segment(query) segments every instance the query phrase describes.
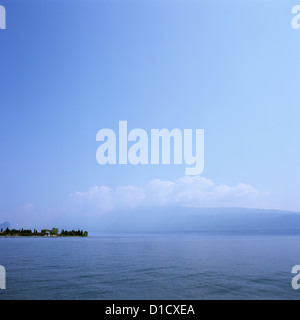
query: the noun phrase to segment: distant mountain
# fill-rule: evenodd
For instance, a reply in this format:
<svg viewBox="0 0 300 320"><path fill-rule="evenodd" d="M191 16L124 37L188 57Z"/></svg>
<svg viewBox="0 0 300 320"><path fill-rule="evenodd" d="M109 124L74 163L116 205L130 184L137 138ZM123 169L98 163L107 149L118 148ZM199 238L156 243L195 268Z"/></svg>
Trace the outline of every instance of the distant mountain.
<svg viewBox="0 0 300 320"><path fill-rule="evenodd" d="M0 224L0 231L1 229L6 230L7 228L11 228L11 224L10 223L6 221L6 222Z"/></svg>
<svg viewBox="0 0 300 320"><path fill-rule="evenodd" d="M167 207L163 208L157 208L137 209L129 211L117 212L112 212L96 218L88 228L94 232L194 232L211 232L224 233L247 234L251 233L260 234L300 234L300 213L286 211L250 209L236 208L200 208Z"/></svg>

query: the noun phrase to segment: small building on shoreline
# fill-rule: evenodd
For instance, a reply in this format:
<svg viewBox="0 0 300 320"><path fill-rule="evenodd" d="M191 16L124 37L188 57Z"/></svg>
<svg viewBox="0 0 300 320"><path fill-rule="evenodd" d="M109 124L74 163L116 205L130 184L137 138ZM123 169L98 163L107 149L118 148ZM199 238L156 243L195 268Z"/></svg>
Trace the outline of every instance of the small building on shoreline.
<svg viewBox="0 0 300 320"><path fill-rule="evenodd" d="M50 230L46 229L42 229L44 230L41 230L41 233L46 236L50 236Z"/></svg>

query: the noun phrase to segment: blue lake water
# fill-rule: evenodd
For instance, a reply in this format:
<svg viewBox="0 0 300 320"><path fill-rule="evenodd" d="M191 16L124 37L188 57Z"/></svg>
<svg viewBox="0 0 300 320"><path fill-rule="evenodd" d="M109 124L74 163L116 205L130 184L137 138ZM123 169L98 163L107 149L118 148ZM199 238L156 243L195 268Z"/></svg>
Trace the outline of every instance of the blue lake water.
<svg viewBox="0 0 300 320"><path fill-rule="evenodd" d="M151 235L122 235L81 238L0 238L0 264L6 268L7 278L7 290L0 290L0 299L139 299L179 299L300 299L300 291L293 290L291 284L293 276L291 272L293 265L300 265L299 236L226 236L191 234L153 234Z"/></svg>

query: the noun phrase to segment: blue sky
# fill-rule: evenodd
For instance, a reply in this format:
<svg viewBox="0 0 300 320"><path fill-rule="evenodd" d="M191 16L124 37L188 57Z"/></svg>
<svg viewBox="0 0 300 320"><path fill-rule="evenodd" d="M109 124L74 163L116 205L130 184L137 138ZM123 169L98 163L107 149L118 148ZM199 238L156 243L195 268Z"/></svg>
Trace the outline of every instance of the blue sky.
<svg viewBox="0 0 300 320"><path fill-rule="evenodd" d="M47 223L84 203L84 212L107 213L112 208L122 209L126 204L143 206L149 202L197 206L238 206L299 211L300 152L298 147L300 138L299 120L300 114L299 101L300 32L291 28L292 8L298 1L238 0L221 1L193 0L60 0L42 1L0 0L7 10L7 30L0 30L1 75L0 80L0 142L1 146L0 177L0 219L24 224ZM130 166L100 166L96 161L96 132L103 128L111 128L117 132L119 120L127 120L129 129L142 128L149 132L152 128L205 129L205 169L202 175L189 180L185 175L184 166Z"/></svg>

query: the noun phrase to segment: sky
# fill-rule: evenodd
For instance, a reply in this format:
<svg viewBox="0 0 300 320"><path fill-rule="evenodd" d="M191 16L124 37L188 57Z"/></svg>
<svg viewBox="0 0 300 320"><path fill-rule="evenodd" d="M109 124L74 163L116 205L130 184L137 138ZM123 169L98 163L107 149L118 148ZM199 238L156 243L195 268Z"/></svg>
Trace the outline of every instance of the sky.
<svg viewBox="0 0 300 320"><path fill-rule="evenodd" d="M292 28L292 7L298 4L296 0L247 0L243 1L173 0L0 0L0 4L6 7L6 30L0 30L0 142L1 148L0 171L0 221L9 221L16 227L53 224L60 217L67 214L75 222L78 218L107 214L111 211L148 206L237 207L300 211L299 192L300 171L299 82L300 31ZM118 133L119 121L128 121L128 129L141 128L148 132L152 129L205 129L205 167L201 176L185 176L185 165L99 165L96 160L97 143L96 134L100 129L109 128Z"/></svg>

